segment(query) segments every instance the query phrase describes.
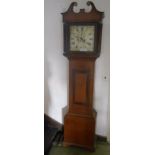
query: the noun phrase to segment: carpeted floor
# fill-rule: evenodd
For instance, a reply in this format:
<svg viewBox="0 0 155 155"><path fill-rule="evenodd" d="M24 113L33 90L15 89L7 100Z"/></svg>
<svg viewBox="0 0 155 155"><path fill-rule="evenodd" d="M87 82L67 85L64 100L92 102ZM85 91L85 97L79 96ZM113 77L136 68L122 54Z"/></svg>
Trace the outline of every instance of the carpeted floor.
<svg viewBox="0 0 155 155"><path fill-rule="evenodd" d="M53 146L49 152L49 154L47 155L103 155L101 154L106 155L110 155L110 145L107 143L98 141L97 143L96 141L96 150L93 152L88 151L81 148L75 147L63 147L62 145L58 146L60 145Z"/></svg>

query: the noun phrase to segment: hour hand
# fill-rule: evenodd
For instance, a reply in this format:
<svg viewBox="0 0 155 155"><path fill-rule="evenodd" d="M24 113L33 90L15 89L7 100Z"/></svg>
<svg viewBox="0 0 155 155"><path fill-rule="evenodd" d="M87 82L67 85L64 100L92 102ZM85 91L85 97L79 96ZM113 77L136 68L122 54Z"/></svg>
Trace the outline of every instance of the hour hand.
<svg viewBox="0 0 155 155"><path fill-rule="evenodd" d="M81 36L80 40L84 42L85 42L85 38L84 40Z"/></svg>

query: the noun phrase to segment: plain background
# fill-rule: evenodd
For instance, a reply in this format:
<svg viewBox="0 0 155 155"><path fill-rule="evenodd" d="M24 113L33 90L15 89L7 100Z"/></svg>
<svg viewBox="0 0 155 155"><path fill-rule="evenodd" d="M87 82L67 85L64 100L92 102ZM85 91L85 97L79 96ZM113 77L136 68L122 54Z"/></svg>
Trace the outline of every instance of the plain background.
<svg viewBox="0 0 155 155"><path fill-rule="evenodd" d="M155 23L154 18L155 12L154 7L155 5L153 0L116 0L111 0L110 10L110 73L111 77L110 88L110 133L111 155L147 155L155 155L154 145L155 133L155 109L155 75L154 71L155 61L155 48L154 43L155 37ZM1 125L0 130L0 154L3 155L13 154L18 155L44 155L44 143L43 124L44 120L43 116L44 112L44 29L44 2L41 0L29 0L25 1L17 0L8 0L6 1L0 1L0 74L0 121Z"/></svg>
<svg viewBox="0 0 155 155"><path fill-rule="evenodd" d="M68 103L68 88L69 62L67 58L63 56L63 26L62 17L61 13L67 11L70 5L74 0L68 0L64 1L60 0L45 0L45 7L44 5L45 13L44 19L45 21L45 36L44 34L45 42L44 46L45 50L45 65L44 69L45 75L45 85L44 89L45 93L44 112L49 116L63 124L64 118L62 110ZM109 0L96 0L95 2L96 8L100 10L100 11L104 11L104 15L102 33L102 40L101 53L100 57L96 60L95 67L94 90L94 107L97 112L96 127L96 134L103 136L106 136L110 141L110 125L109 121L110 109L109 111L110 101L109 102L110 95L109 91L110 83L110 8L110 4ZM87 0L76 0L78 3L78 7L74 7L75 11L79 11L79 9L84 8L88 11L90 8L86 4Z"/></svg>

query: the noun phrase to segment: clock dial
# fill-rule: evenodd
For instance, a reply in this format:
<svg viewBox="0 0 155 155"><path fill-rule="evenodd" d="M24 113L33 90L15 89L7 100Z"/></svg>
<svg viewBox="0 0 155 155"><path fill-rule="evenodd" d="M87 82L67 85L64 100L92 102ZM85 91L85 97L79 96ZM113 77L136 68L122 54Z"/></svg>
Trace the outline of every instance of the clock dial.
<svg viewBox="0 0 155 155"><path fill-rule="evenodd" d="M94 40L95 26L83 26L79 25L81 26L70 26L70 51L76 51L89 52L93 52L94 48Z"/></svg>

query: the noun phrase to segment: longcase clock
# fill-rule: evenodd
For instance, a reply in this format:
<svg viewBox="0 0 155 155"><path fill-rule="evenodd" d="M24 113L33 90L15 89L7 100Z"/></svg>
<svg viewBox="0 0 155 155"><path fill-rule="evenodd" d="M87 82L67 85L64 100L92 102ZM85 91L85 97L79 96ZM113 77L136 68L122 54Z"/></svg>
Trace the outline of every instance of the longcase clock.
<svg viewBox="0 0 155 155"><path fill-rule="evenodd" d="M97 112L93 108L93 98L94 76L94 70L95 62L96 58L100 55L101 42L102 30L102 24L101 22L103 17L103 13L97 10L92 2L88 1L86 5L91 6L91 12L86 12L83 8L77 13L74 12L74 6L78 6L76 2L71 3L69 8L66 12L62 13L63 18L64 36L64 51L63 55L69 59L69 99L68 110L64 118L64 145L73 145L89 149L90 150L94 150L95 136L95 125Z"/></svg>

